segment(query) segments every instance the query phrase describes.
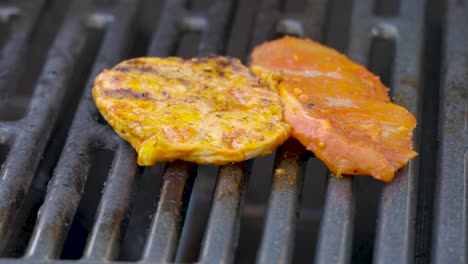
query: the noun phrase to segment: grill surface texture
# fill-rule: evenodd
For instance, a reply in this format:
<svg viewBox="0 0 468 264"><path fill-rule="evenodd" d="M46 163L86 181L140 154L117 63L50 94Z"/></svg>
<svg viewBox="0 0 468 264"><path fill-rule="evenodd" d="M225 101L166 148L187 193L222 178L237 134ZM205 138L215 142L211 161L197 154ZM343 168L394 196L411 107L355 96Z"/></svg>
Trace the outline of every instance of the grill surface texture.
<svg viewBox="0 0 468 264"><path fill-rule="evenodd" d="M33 263L251 263L466 263L468 259L468 116L468 2L461 0L417 0L411 1L357 0L160 0L36 0L3 0L0 6L0 264ZM361 176L336 178L296 140L290 138L271 155L243 162L217 167L178 161L145 168L136 166L136 152L107 125L96 108L91 93L95 75L125 59L143 56L178 56L186 58L216 54L236 57L248 64L248 55L255 45L285 35L308 37L335 48L379 75L388 87L394 102L405 107L417 117L418 125L414 134L415 150L421 154L397 173L393 182L386 184Z"/></svg>

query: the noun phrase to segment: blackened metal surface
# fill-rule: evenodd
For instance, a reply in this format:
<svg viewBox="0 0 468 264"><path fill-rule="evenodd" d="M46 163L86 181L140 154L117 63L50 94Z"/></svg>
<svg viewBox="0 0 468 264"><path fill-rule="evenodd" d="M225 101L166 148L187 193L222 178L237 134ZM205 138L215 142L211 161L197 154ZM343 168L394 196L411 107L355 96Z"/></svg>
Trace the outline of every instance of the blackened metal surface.
<svg viewBox="0 0 468 264"><path fill-rule="evenodd" d="M261 3L257 14L257 18L250 47L251 48L265 41L270 40L285 35L292 35L300 37L306 37L318 40L323 39L323 30L327 1L321 0L307 0L303 9L298 12L287 12L287 10L281 10L282 2L286 3L289 1L273 0L269 0L265 1L260 1ZM294 3L298 1L290 1Z"/></svg>
<svg viewBox="0 0 468 264"><path fill-rule="evenodd" d="M177 249L175 260L176 263L181 263L194 262L198 260L202 241L208 221L216 180L214 176L218 174L219 168L214 166L198 166L197 175L193 183L193 188L188 201L186 215L180 235L180 240Z"/></svg>
<svg viewBox="0 0 468 264"><path fill-rule="evenodd" d="M375 16L372 12L374 1L356 1L353 7L352 25L350 39L349 57L365 65L368 64L371 41L376 38L395 42L395 50L392 73L389 79L391 86L391 93L395 102L403 106L415 115L418 120L421 115L420 102L422 98L422 89L420 85L422 46L425 1L402 1L400 15L393 17L383 17ZM384 186L380 203L373 258L376 263L410 263L414 257L415 218L418 170L418 159L416 158L398 172L392 182ZM419 126L414 132L415 150L419 150Z"/></svg>
<svg viewBox="0 0 468 264"><path fill-rule="evenodd" d="M54 176L49 184L45 201L39 212L37 221L26 255L30 259L45 259L56 258L60 255L65 239L78 205L89 170L94 148L99 147L110 148L117 152L116 158L109 180L109 185L104 191L104 197L115 196L118 191L123 196L114 198L114 205L105 200L101 200L95 224L89 241L94 245L93 249L88 248L86 252L88 258L100 260L107 257L111 258L117 254L116 248L125 229L127 214L129 207L129 198L135 177L137 167L135 163L127 160L135 160L135 153L130 146L117 137L111 129L96 122L95 117L97 113L91 94L94 76L88 80L83 98L80 104L59 162L54 172ZM113 65L123 58L129 43L132 20L136 16L137 5L132 1L121 0L114 10L114 15L118 16L119 20L111 19L113 14L95 14L90 16L90 3L86 1L78 1L88 8L88 13L80 13L70 23L79 30L85 26L98 27L106 31L103 44L106 48L101 50L93 67L92 76ZM116 205L121 212L109 212ZM75 32L66 31L68 35ZM117 165L115 162L122 162Z"/></svg>
<svg viewBox="0 0 468 264"><path fill-rule="evenodd" d="M296 225L297 221L305 167L302 163L307 155L304 151L304 147L291 140L281 147L278 155L272 182L272 186L259 249L257 253L257 263L288 263L292 262ZM285 35L292 35L311 38L318 40L322 39L327 1L311 0L301 3L294 1L290 5L287 1L271 0L260 2L253 32L252 40L249 47L251 48L265 41ZM292 5L300 5L297 9ZM295 11L291 12L290 7Z"/></svg>
<svg viewBox="0 0 468 264"><path fill-rule="evenodd" d="M118 255L122 238L129 218L132 192L134 192L135 176L135 156L128 154L134 152L130 146L122 144L116 150L114 161L103 191L101 199L93 227L88 239L83 258L90 260L106 260L115 259Z"/></svg>
<svg viewBox="0 0 468 264"><path fill-rule="evenodd" d="M467 263L468 259L468 148L468 102L467 98L468 84L468 26L468 2L451 0L446 2L446 23L444 29L445 37L442 64L441 90L440 97L439 141L438 170L437 168L433 253L433 263Z"/></svg>
<svg viewBox="0 0 468 264"><path fill-rule="evenodd" d="M121 139L102 121L91 97L92 80L96 74L133 54L135 21L139 7L137 0L75 0L49 52L24 118L12 121L0 121L0 144L8 144L11 150L1 168L0 181L0 253L7 247L16 213L29 187L41 155L52 131L69 86L89 37L88 31L91 27L103 36L102 44L93 48L99 50L62 154L49 185L43 206L39 211L25 259L0 259L0 263L73 263L73 261L56 260L60 255L81 198L95 152L100 149L110 149L114 154L114 160L97 209L80 263L99 263L117 260L131 210L138 173L133 149ZM211 53L235 55L245 60L252 47L264 41L287 34L322 40L325 19L331 26L337 18L328 16L331 8L341 8L339 1L311 0L265 0L259 1L167 0L157 6L163 6L153 33L145 37L151 40L147 54L151 56L203 56ZM250 169L249 162L220 167L214 197L210 188L196 188L191 192L189 183L194 179L194 163L176 162L168 165L158 206L145 241L141 261L147 263L172 262L177 251L178 260L207 263L230 263L236 260L236 251ZM437 195L434 228L434 263L463 263L467 261L467 141L466 95L467 77L467 5L464 1L450 0L447 4L444 62L440 116L440 152L438 158ZM425 0L401 1L397 9L388 11L382 9L381 1L353 1L349 53L351 58L368 65L373 39L394 42L395 51L389 61L376 59L377 72L392 85L392 97L420 118L420 107L424 96L420 81ZM290 140L278 152L259 248L251 248L259 263L292 263L302 189L304 162L308 156L297 142ZM414 239L418 168L416 159L398 173L394 182L385 185L379 205L379 216L375 233L373 258L376 263L411 263L414 258ZM354 255L352 244L358 235L353 228L356 222L356 179L329 177L315 258L318 263L348 263ZM0 60L0 96L9 96L16 91L15 82L23 71L17 67L22 64L29 39L47 1L5 1L0 4L0 32L7 32ZM195 179L195 185L211 178L215 182L215 172ZM206 210L209 219L206 226L195 214ZM205 208L198 208L197 197L206 198ZM254 213L263 217L263 206L256 206ZM419 143L419 126L415 136L416 150ZM294 256L294 260L307 262L312 260ZM240 8L252 8L247 12L240 12ZM250 16L244 19L240 13Z"/></svg>
<svg viewBox="0 0 468 264"><path fill-rule="evenodd" d="M250 162L243 162L226 165L220 168L219 174L208 223L199 260L203 263L232 263L233 261L239 235L240 221L244 207L246 185L250 174Z"/></svg>
<svg viewBox="0 0 468 264"><path fill-rule="evenodd" d="M295 229L298 216L299 206L305 167L304 164L306 160L307 154L303 146L297 141L293 139L288 139L279 149L272 182L272 187L270 195L266 217L266 222L264 226L262 238L257 258L257 263L290 263L292 259L292 253L294 245Z"/></svg>
<svg viewBox="0 0 468 264"><path fill-rule="evenodd" d="M151 56L158 56L162 57L172 55L173 47L177 43L177 39L180 33L179 28L179 20L184 17L184 11L185 11L183 7L185 0L175 0L171 1L165 1L163 9L161 15L160 22L157 27L153 35L153 36L148 53Z"/></svg>
<svg viewBox="0 0 468 264"><path fill-rule="evenodd" d="M65 94L67 85L73 73L73 68L84 42L84 33L76 20L76 15L72 14L64 24L61 31L48 55L47 62L43 69L38 81L26 115L23 119L13 122L0 122L0 131L6 134L1 135L3 143L8 143L10 147L10 154L2 167L0 179L0 252L4 250L11 234L9 227L14 220L17 210L29 188L33 175L57 117L58 108ZM79 10L82 6L76 5L74 10ZM20 46L25 44L15 43ZM24 51L18 51L18 55Z"/></svg>
<svg viewBox="0 0 468 264"><path fill-rule="evenodd" d="M177 47L178 40L184 34L189 32L201 34L199 43L192 43L196 48L196 56L204 56L221 52L225 42L226 32L228 28L230 18L234 3L232 0L226 1L213 1L206 11L189 12L191 11L184 9L185 0L165 1L165 6L162 13L161 20L154 34L148 53L153 56L163 56L174 55L174 48Z"/></svg>
<svg viewBox="0 0 468 264"><path fill-rule="evenodd" d="M199 42L190 44L196 47L195 51L193 55L204 56L211 54L221 53L222 49L225 45L225 33L228 29L229 22L234 5L234 1L213 1L206 8L206 10L194 11L186 9L185 1L167 1L162 11L161 21L155 31L148 52L152 56L157 56L180 55L176 52L185 52L177 49L179 42L184 34L192 33L199 34ZM239 205L234 207L229 203L214 203L217 209L211 212L217 217L224 217L227 221L228 215L233 222L232 225L228 225L225 230L229 233L217 233L218 237L223 237L225 241L226 245L214 243L206 245L212 253L222 253L218 257L219 262L232 262L236 243L238 235L238 220L242 210L241 202L243 188L241 188L231 194L233 199L238 201ZM169 244L157 246L152 252L147 246L143 258L144 260L163 261L171 261L173 258L175 246ZM173 240L177 239L179 235L179 213L172 212L164 222L160 221L159 224L161 231L154 234L156 237L169 232ZM204 236L213 236L212 229L219 229L219 222L211 221L208 225L207 234ZM244 170L242 164L232 165L223 170ZM186 181L174 183L177 184L174 188L183 189ZM221 192L225 192L225 183L219 187ZM221 179L232 175L220 174ZM192 219L188 217L184 220L189 223ZM179 166L191 166L184 162ZM191 225L188 224L183 227L189 229ZM190 255L194 253L186 253ZM170 241L174 243L177 241Z"/></svg>
<svg viewBox="0 0 468 264"><path fill-rule="evenodd" d="M349 263L351 258L352 239L353 235L355 198L352 192L352 179L349 177L340 179L333 175L330 175L329 184L327 191L325 203L324 213L322 217L317 246L315 261L322 264L331 263Z"/></svg>
<svg viewBox="0 0 468 264"><path fill-rule="evenodd" d="M181 210L183 194L189 177L194 175L194 170L195 164L179 161L166 164L167 167L162 178L164 182L158 204L157 210L148 237L142 258L144 261L163 262L169 262L173 261L179 236L181 217Z"/></svg>
<svg viewBox="0 0 468 264"><path fill-rule="evenodd" d="M16 86L21 75L25 67L22 66L27 51L30 43L31 35L42 11L45 5L46 0L32 1L23 0L14 2L14 4L4 3L0 6L0 22L6 29L3 33L8 36L1 36L7 39L2 46L0 65L1 72L0 75L0 100L4 102L10 97L15 95Z"/></svg>

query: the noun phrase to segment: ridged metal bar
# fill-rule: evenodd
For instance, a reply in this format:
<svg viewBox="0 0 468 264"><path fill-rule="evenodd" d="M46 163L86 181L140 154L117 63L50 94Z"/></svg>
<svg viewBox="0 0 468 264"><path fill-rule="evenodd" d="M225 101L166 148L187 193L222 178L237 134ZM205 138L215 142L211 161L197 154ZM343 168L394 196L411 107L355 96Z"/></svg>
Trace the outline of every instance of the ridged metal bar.
<svg viewBox="0 0 468 264"><path fill-rule="evenodd" d="M211 166L213 167L198 167L196 178L194 179L191 193L190 193L182 229L180 233L180 238L176 253L174 262L179 263L187 263L198 259L201 243L208 220L207 217L211 208L210 204L212 200L215 186L214 180L219 170L217 167Z"/></svg>
<svg viewBox="0 0 468 264"><path fill-rule="evenodd" d="M81 13L80 19L76 23L80 25L86 25L97 28L108 28L103 41L104 48L100 51L94 64L92 72L76 114L62 154L54 173L54 177L49 184L45 201L41 208L26 254L26 258L45 259L57 258L60 254L68 231L79 203L91 164L93 150L99 145L116 150L120 147L122 152L117 154L114 162L122 162L112 170L110 181L123 177L122 182L117 180L104 189L104 198L121 192L123 196L119 198L122 212L114 211L111 201L103 200L98 209L97 216L86 253L88 258L101 260L116 256L118 252L117 246L125 229L127 216L124 212L129 211L130 195L135 177L130 177L137 172L137 163L129 161L136 159L135 153L120 139L110 129L95 122L95 118L97 111L91 95L93 80L96 74L104 69L112 66L124 57L128 49L131 37L132 21L136 14L135 2L128 0L121 0L116 5L114 13L94 15L89 14L90 9L85 13ZM113 20L112 15L119 15L119 20ZM113 230L104 230L109 226L113 226ZM117 218L108 218L109 214Z"/></svg>
<svg viewBox="0 0 468 264"><path fill-rule="evenodd" d="M402 105L415 115L419 121L421 114L420 101L422 97L420 82L422 47L425 0L411 1L401 1L400 15L393 17L377 17L372 14L374 1L370 0L354 2L349 53L351 58L364 65L368 64L371 39L378 38L395 41L396 50L395 50L391 91L397 104ZM417 186L418 170L418 158L409 162L407 166L398 171L393 181L384 186L379 211L374 257L375 263L411 263L414 255L414 248ZM414 146L417 151L419 147L419 126L414 133Z"/></svg>
<svg viewBox="0 0 468 264"><path fill-rule="evenodd" d="M92 156L88 153L92 152L89 144L83 145L81 144L72 150L66 149L62 156L69 158L68 162L63 159L59 160L60 164L55 171L60 171L60 175L56 174L49 184L45 201L38 214L38 218L26 253L26 258L43 259L53 259L59 257L69 228L72 222L74 214L79 203L80 195L82 193L87 175L90 171ZM74 165L69 167L64 167L68 165Z"/></svg>
<svg viewBox="0 0 468 264"><path fill-rule="evenodd" d="M270 196L263 234L259 250L257 254L257 263L290 263L292 259L292 253L294 246L295 228L298 215L300 193L302 192L303 175L300 170L301 160L304 156L304 147L294 141L290 141L281 147L277 159L277 166L273 178L273 187ZM315 40L321 40L326 11L327 1L319 0L309 0L305 2L305 7L302 12L290 13L281 10L281 4L288 4L279 0L261 1L258 11L250 49L256 45L273 38L277 35L292 35L311 38Z"/></svg>
<svg viewBox="0 0 468 264"><path fill-rule="evenodd" d="M187 11L184 8L184 3L188 0L173 0L171 1L165 1L164 5L162 9L160 21L154 32L148 52L150 56L162 57L169 56L173 50L173 47L176 43L180 33L181 29L180 19L184 17Z"/></svg>
<svg viewBox="0 0 468 264"><path fill-rule="evenodd" d="M384 186L379 211L374 259L375 263L412 263L414 255L417 183L419 175L419 159L417 158L410 162L396 174L393 182ZM401 1L401 16L396 24L399 36L396 40L396 50L394 67L392 92L396 103L403 106L415 115L417 120L421 120L422 113L421 102L423 98L423 88L421 82L423 43L425 0L417 1ZM415 129L413 138L415 151L419 151L420 145L420 125Z"/></svg>
<svg viewBox="0 0 468 264"><path fill-rule="evenodd" d="M198 18L197 14L187 19L184 24L188 26L192 25L196 28L200 28L201 32L201 40L198 46L197 56L207 56L211 54L221 54L226 41L225 33L229 30L229 24L231 19L231 15L235 1L231 0L226 1L213 1L204 17L206 20L206 28L204 27L203 18L200 22L194 23L194 18Z"/></svg>
<svg viewBox="0 0 468 264"><path fill-rule="evenodd" d="M58 109L65 95L65 87L73 74L74 63L84 45L84 30L80 25L75 14L71 14L69 18L65 23L48 55L48 59L40 76L26 115L21 121L15 122L16 128L10 125L10 154L2 167L0 174L0 256L8 242L11 231L9 227L14 219L17 210L30 186L37 165L58 115ZM76 5L74 10L79 10L82 5Z"/></svg>
<svg viewBox="0 0 468 264"><path fill-rule="evenodd" d="M179 37L184 33L189 32L193 32L201 34L200 43L192 43L197 46L197 56L205 56L211 54L219 54L223 46L225 38L223 34L227 27L234 2L232 0L226 1L213 1L208 10L204 12L194 13L190 12L184 8L185 0L176 0L172 1L166 1L162 14L161 20L153 36L148 53L152 56L169 56L174 51L173 49Z"/></svg>
<svg viewBox="0 0 468 264"><path fill-rule="evenodd" d="M136 172L135 155L130 146L117 137L110 127L93 123L98 113L90 94L92 84L90 79L53 180L50 184L45 204L39 213L38 220L28 251L28 256L38 263L45 263L59 255L80 198L92 159L91 153L96 145L113 149L117 153L96 216L81 263L99 263L116 258L130 208L134 178L129 176ZM440 147L433 245L435 263L463 263L467 261L467 202L468 198L467 153L466 85L468 79L465 72L467 39L466 29L468 13L463 1L447 0L446 39L440 119ZM18 122L0 122L0 143L8 142L17 163L16 153L23 156L26 166L10 165L12 157L8 157L0 174L0 251L7 233L1 231L4 222L5 231L14 218L14 209L21 202L37 164L28 160L38 160L50 133L54 117L53 111L57 112L59 103L49 104L50 100L58 103L64 95L57 89L66 85L84 40L84 29L68 19L53 47L31 103L27 117ZM349 57L363 64L367 63L372 37L395 40L396 49L392 80L392 91L397 103L403 105L419 117L420 113L421 88L419 84L421 47L425 0L400 1L400 13L390 17L378 17L373 14L374 0L354 1ZM399 172L394 181L383 189L376 235L374 258L375 263L412 263L413 255L418 163L416 159ZM200 42L195 44L199 56L221 52L234 1L214 1L209 8L200 12L185 9L187 0L167 0L149 50L149 56L168 56L183 32L200 33ZM256 262L270 263L291 261L302 178L300 171L300 162L284 160L279 156L277 163L262 242ZM221 194L230 193L239 178L246 180L244 164L240 166L228 165L221 170L201 253L201 262L232 262L244 200L242 188L227 198ZM328 185L325 206L320 227L316 258L317 263L348 263L351 255L355 208L352 178L338 179L331 175ZM167 262L172 260L179 236L181 205L173 202L181 200L192 164L181 162L182 169L173 170L182 177L170 177L167 171L163 190L144 250L142 262ZM320 40L326 1L308 0L304 12L288 13L280 10L281 0L260 1L258 17L254 27L251 47L271 38L275 34L291 34ZM108 51L102 51L93 68L93 75L105 68L112 66L121 59L129 41L128 18L124 13L134 14L133 1L120 1L128 4L118 18L118 23L126 29L110 29L103 44ZM296 176L294 181L286 181L281 169L287 165ZM40 144L25 144L27 133L41 139ZM0 263L17 263L25 260L0 259ZM34 122L37 118L33 113L44 115L44 123ZM92 23L114 20L112 15ZM5 170L19 178L6 177ZM300 154L289 149L291 157ZM417 147L419 140L416 130L415 142ZM47 66L56 63L68 66ZM55 263L70 263L58 259ZM15 56L23 54L19 52L7 56ZM11 168L22 173L11 173ZM72 48L74 53L66 52ZM282 149L281 155L288 151Z"/></svg>
<svg viewBox="0 0 468 264"><path fill-rule="evenodd" d="M305 167L305 148L297 141L289 138L279 149L272 181L272 187L268 203L268 207L265 219L265 223L259 250L257 254L257 263L290 263L292 259L296 226L299 210L299 199L303 183Z"/></svg>
<svg viewBox="0 0 468 264"><path fill-rule="evenodd" d="M169 262L173 261L174 256L179 236L181 217L180 212L184 190L189 177L194 174L195 164L181 161L175 161L168 164L163 176L164 181L155 217L154 217L144 249L142 260L146 262Z"/></svg>
<svg viewBox="0 0 468 264"><path fill-rule="evenodd" d="M17 1L12 5L4 5L0 6L0 19L4 27L9 27L7 39L1 48L1 52L0 67L1 71L0 76L0 99L6 99L5 97L14 95L16 88L16 84L22 73L25 55L29 47L29 42L32 33L37 23L40 14L46 2L45 0L32 1L23 0Z"/></svg>
<svg viewBox="0 0 468 264"><path fill-rule="evenodd" d="M325 204L321 218L315 254L315 262L319 264L335 263L342 264L351 262L352 248L355 219L356 194L353 190L353 177L339 178L331 174L329 176L325 197ZM329 34L327 38L336 37ZM329 23L334 19L329 18ZM335 3L336 6L340 5L340 3Z"/></svg>
<svg viewBox="0 0 468 264"><path fill-rule="evenodd" d="M467 101L468 79L468 4L461 1L451 0L446 2L445 14L444 37L440 102L439 127L439 149L437 166L435 214L433 245L433 263L468 263L468 115L468 105Z"/></svg>
<svg viewBox="0 0 468 264"><path fill-rule="evenodd" d="M102 132L98 129L94 130L96 137L101 143L115 144L115 157L104 188L99 206L97 210L92 230L89 235L85 250L82 258L89 260L112 260L118 257L121 241L125 232L131 209L132 194L134 190L137 173L136 156L132 147L116 136L114 132L108 126ZM83 116L90 116L95 115L96 109L91 94L94 83L94 77L106 68L111 67L123 57L129 45L126 41L131 35L139 6L139 1L122 0L116 2L115 13L95 13L90 18L90 25L100 28L108 27L108 33L103 42L105 49L99 54L87 84L82 101L85 111L81 110ZM86 126L101 126L92 120L80 121ZM109 45L109 43L122 43L119 45Z"/></svg>
<svg viewBox="0 0 468 264"><path fill-rule="evenodd" d="M234 259L234 255L239 235L240 224L240 220L243 211L245 199L246 187L250 173L250 162L239 163L226 165L220 168L218 179L213 202L200 256L200 262L205 263L209 262L216 263L232 263Z"/></svg>
<svg viewBox="0 0 468 264"><path fill-rule="evenodd" d="M324 211L321 221L316 252L315 262L319 264L334 263L340 264L349 263L351 258L352 240L354 223L355 205L354 197L352 190L352 178L344 178L340 179L331 174L329 181L326 196Z"/></svg>
<svg viewBox="0 0 468 264"><path fill-rule="evenodd" d="M185 9L185 1L166 1L162 14L161 20L155 32L148 52L150 56L169 56L174 52L173 47L179 39L182 34L188 32L195 32L200 34L200 42L192 44L197 46L196 55L203 56L213 53L218 55L223 47L225 38L223 34L227 27L231 10L233 6L233 1L213 1L207 10L196 13L191 12ZM179 193L184 190L187 179L174 181L174 179L167 178L167 181L173 181L172 183L165 181L157 211L143 255L143 261L172 261L173 259L179 235L180 217L180 204L171 204L170 209L167 205L175 197L166 195L163 195L169 191ZM176 166L183 170L178 172L185 174L186 170L195 166L185 162L178 162ZM239 212L233 216L238 217ZM174 175L175 171L170 173ZM179 201L182 197L177 198Z"/></svg>
<svg viewBox="0 0 468 264"><path fill-rule="evenodd" d="M96 216L92 231L89 235L88 240L83 256L86 260L113 260L117 258L119 253L122 238L125 231L126 225L129 219L132 194L134 190L135 180L137 173L135 163L135 155L128 155L134 151L128 144L122 144L115 153L115 159L104 189Z"/></svg>
<svg viewBox="0 0 468 264"><path fill-rule="evenodd" d="M0 121L0 143L3 144L11 143L11 142L18 133L18 129L14 122L10 122Z"/></svg>
<svg viewBox="0 0 468 264"><path fill-rule="evenodd" d="M166 169L164 175L164 181L156 212L150 228L143 252L142 260L149 262L168 262L173 261L180 233L182 197L188 179L192 174L196 164L180 161L176 161L171 163L166 164ZM186 13L184 0L176 0L174 1L165 1L162 11L161 19L153 35L148 51L148 56L158 56L162 57L171 55L174 50L173 46L177 44L181 28L180 20Z"/></svg>
<svg viewBox="0 0 468 264"><path fill-rule="evenodd" d="M294 35L300 37L304 37L311 38L315 40L322 40L323 28L326 13L327 1L325 0L309 0L305 1L305 7L302 12L292 13L286 13L281 11L281 3L286 4L288 1L274 0L269 0L267 1L260 1L260 6L258 10L255 29L254 30L251 48L263 42L271 39L276 35Z"/></svg>

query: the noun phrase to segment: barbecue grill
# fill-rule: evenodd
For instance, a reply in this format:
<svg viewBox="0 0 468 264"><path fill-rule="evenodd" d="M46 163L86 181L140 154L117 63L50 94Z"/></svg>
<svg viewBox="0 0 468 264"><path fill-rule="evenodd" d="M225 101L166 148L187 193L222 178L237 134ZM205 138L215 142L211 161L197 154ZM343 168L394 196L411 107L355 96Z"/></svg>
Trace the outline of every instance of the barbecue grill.
<svg viewBox="0 0 468 264"><path fill-rule="evenodd" d="M0 263L94 263L118 261L152 263L311 263L467 263L468 253L467 97L468 77L468 3L463 0L415 0L409 1L361 0L349 1L329 0L260 0L168 0L164 1L98 0L20 0L0 2L0 230ZM289 140L272 155L220 167L204 166L178 161L146 168L137 167L135 151L114 133L96 110L91 94L94 77L101 71L127 58L141 56L205 56L213 53L238 57L245 62L254 45L283 35L292 35L312 38L348 54L352 59L369 67L390 87L395 102L408 108L419 119L414 139L419 156L398 172L393 183L384 184L367 177L347 177L339 179L327 173L325 166L294 140Z"/></svg>

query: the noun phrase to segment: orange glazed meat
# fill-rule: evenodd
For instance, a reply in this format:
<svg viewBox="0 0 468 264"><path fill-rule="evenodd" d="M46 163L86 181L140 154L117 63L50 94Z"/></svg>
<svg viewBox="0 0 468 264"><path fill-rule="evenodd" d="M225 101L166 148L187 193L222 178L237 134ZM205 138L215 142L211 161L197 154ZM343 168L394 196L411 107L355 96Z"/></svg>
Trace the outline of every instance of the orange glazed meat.
<svg viewBox="0 0 468 264"><path fill-rule="evenodd" d="M412 131L416 125L415 117L404 108L391 103L386 88L379 79L364 67L355 63L333 49L321 45L310 40L290 37L284 38L265 43L255 48L251 56L251 65L254 72L263 75L271 71L283 71L284 79L279 90L285 106L284 118L292 127L292 135L323 161L335 175L371 175L375 178L387 182L392 180L396 171L418 154L412 149Z"/></svg>

